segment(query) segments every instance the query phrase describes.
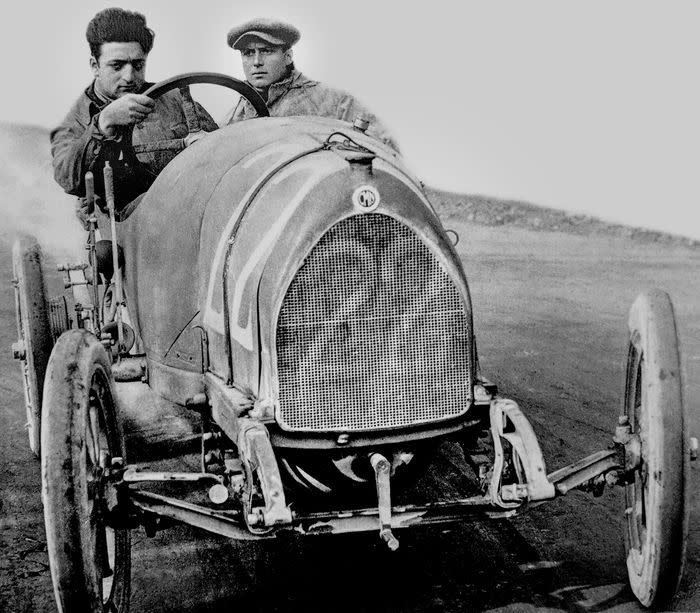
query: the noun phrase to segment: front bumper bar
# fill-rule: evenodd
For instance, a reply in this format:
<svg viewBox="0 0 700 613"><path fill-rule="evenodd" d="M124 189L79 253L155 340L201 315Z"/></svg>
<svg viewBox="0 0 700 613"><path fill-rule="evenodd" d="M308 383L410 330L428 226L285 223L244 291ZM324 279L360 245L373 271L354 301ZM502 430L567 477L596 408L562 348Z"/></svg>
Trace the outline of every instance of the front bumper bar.
<svg viewBox="0 0 700 613"><path fill-rule="evenodd" d="M292 531L306 535L378 530L386 544L398 546L391 531L395 529L492 517L510 517L529 503L538 504L562 495L575 488L592 490L597 493L604 485L623 484L635 443L634 436L619 428L614 438L614 448L596 453L547 475L544 460L533 429L515 402L497 397L491 402L490 425L494 448L494 458L483 494L416 505L392 505L388 472L380 470L387 461L377 453L370 457L375 469L378 503L376 507L303 513L294 511L286 504L272 447L263 426L246 419L247 428L242 428L238 448L244 452L243 463L249 463L246 479L251 480L256 470L265 505L256 522L252 522L253 509L244 503L243 511L215 509L136 488L136 483L143 481L218 481L218 477L204 473L189 477L178 473L174 479L163 472L140 476L128 467L114 485L122 490L133 520L153 527L155 518L162 518L195 526L214 533L243 540L270 538L280 531ZM517 473L517 482L503 484L504 467L509 461Z"/></svg>

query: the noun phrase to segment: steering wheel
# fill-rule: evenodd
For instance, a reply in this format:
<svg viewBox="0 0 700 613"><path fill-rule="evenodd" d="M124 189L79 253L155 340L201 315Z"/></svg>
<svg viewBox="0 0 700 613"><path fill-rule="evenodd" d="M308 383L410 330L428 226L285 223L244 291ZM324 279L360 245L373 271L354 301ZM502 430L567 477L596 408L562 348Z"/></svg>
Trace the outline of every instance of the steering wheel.
<svg viewBox="0 0 700 613"><path fill-rule="evenodd" d="M173 89L179 89L183 100L183 109L189 134L184 138L173 139L142 144L138 148L139 152L162 150L180 151L199 138L203 133L194 102L187 86L194 84L210 84L219 85L235 91L248 100L253 106L259 117L269 117L269 111L264 100L252 86L238 79L220 73L202 72L194 72L178 75L155 84L142 93L155 100ZM130 137L127 142L131 143Z"/></svg>
<svg viewBox="0 0 700 613"><path fill-rule="evenodd" d="M269 111L263 99L253 87L238 79L220 73L202 72L194 72L178 75L155 84L142 93L155 100L172 89L181 88L194 84L210 84L219 85L233 90L245 97L253 106L260 117L269 117Z"/></svg>
<svg viewBox="0 0 700 613"><path fill-rule="evenodd" d="M131 186L121 200L125 203L132 202L136 195L146 191L160 172L175 155L207 133L202 130L196 106L187 87L192 84L211 84L218 85L234 90L250 102L260 117L269 117L269 111L263 99L252 86L238 79L220 73L195 72L183 74L164 80L149 87L143 94L155 99L176 88L180 90L188 133L185 137L154 141L143 141L134 146L133 139L135 125L125 126L121 133L122 138L107 152L106 159L112 163L113 168L121 167L121 182ZM149 166L140 163L137 154L171 152L173 156L156 156ZM104 190L101 183L95 189Z"/></svg>

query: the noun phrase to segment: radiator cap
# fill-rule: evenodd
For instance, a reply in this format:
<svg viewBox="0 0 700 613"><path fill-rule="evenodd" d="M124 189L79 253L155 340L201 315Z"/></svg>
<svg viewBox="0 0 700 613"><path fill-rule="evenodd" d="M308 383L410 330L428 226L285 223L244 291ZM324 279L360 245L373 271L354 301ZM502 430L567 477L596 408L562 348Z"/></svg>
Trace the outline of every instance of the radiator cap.
<svg viewBox="0 0 700 613"><path fill-rule="evenodd" d="M353 191L352 199L354 206L362 212L370 212L375 210L379 206L381 199L378 190L372 185L365 184L358 187Z"/></svg>

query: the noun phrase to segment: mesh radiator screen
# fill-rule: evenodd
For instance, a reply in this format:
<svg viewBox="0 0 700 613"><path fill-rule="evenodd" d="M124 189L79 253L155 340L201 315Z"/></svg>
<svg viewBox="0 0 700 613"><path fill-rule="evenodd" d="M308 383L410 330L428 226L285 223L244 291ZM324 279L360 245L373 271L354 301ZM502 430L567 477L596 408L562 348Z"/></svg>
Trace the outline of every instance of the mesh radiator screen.
<svg viewBox="0 0 700 613"><path fill-rule="evenodd" d="M314 247L288 289L279 315L276 340L281 426L290 430L317 431L357 431L400 427L439 420L460 415L468 409L470 399L468 318L460 294L445 270L429 249L403 224L382 214L364 214L345 219L331 228Z"/></svg>

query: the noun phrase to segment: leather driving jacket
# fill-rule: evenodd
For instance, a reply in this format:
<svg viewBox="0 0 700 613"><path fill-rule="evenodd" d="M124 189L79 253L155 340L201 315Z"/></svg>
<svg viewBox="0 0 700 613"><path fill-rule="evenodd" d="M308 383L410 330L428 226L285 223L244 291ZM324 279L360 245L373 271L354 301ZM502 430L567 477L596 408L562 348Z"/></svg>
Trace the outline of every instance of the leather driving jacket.
<svg viewBox="0 0 700 613"><path fill-rule="evenodd" d="M50 133L54 178L67 193L81 197L85 196L85 173L90 170L94 173L97 205L104 209L103 171L106 160L112 165L115 185L115 200L118 208L147 190L160 172L182 149L182 140L189 132L181 94L176 90L165 93L155 101L154 109L145 120L133 127L121 129L115 137L111 138L102 133L99 127L99 113L107 104L94 93L94 81L77 99L61 124ZM198 120L202 130L209 132L219 128L213 119L198 103L194 103ZM145 91L151 84L146 83L141 91Z"/></svg>

